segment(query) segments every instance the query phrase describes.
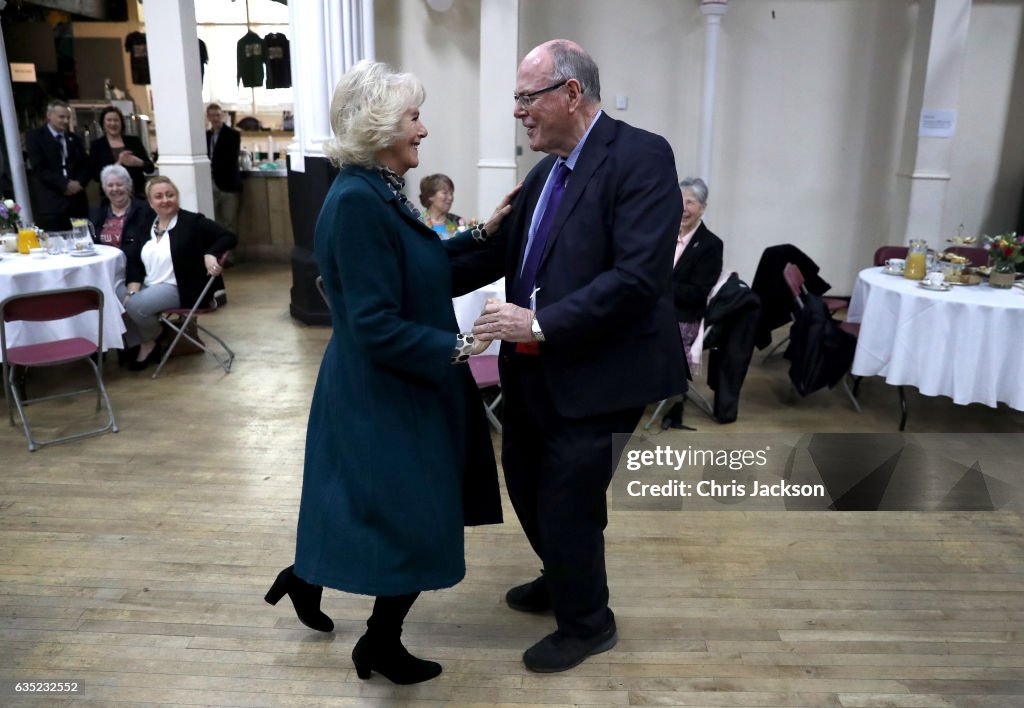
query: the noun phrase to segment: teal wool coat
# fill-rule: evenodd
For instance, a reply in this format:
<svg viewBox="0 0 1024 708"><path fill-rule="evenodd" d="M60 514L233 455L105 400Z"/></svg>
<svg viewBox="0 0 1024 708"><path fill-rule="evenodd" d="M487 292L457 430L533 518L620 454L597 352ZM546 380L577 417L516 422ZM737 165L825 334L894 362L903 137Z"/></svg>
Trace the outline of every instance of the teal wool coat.
<svg viewBox="0 0 1024 708"><path fill-rule="evenodd" d="M378 173L351 165L343 169L330 189L316 225L315 252L331 309L333 332L322 361L310 411L294 570L305 581L349 592L373 595L392 595L450 587L465 577L463 524L500 522L501 514L495 462L483 407L467 365L449 363L458 330L452 304L453 262L474 246L468 235L443 242L398 201Z"/></svg>

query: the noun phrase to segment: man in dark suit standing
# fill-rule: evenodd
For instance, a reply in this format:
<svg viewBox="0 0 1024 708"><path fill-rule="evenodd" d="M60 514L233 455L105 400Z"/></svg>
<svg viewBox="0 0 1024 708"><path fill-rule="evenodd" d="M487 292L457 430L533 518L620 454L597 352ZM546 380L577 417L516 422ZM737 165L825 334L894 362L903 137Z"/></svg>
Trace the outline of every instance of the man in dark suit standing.
<svg viewBox="0 0 1024 708"><path fill-rule="evenodd" d="M207 107L206 116L211 128L206 133L208 154L211 164L213 187L215 221L234 233L238 233L237 224L240 193L242 189L241 176L239 166L240 144L240 132L224 124L224 112L218 104L212 103Z"/></svg>
<svg viewBox="0 0 1024 708"><path fill-rule="evenodd" d="M71 114L69 104L61 100L53 100L47 105L46 124L25 134L25 143L35 185L35 224L47 231L62 231L71 229L70 218L87 217L89 208L86 194L84 189L89 180L90 171L89 162L82 141L70 129Z"/></svg>
<svg viewBox="0 0 1024 708"><path fill-rule="evenodd" d="M567 40L552 40L529 52L517 73L514 114L527 129L531 149L549 154L527 176L511 213L491 240L504 257L508 302L490 302L472 330L482 339L502 339L500 363L504 403L503 464L510 498L533 549L544 563L541 577L511 589L505 599L511 608L534 613L553 609L558 629L524 652L524 665L536 672L564 671L616 645L615 616L609 607L603 531L607 523L606 492L614 471L612 433L632 433L648 403L685 390L683 353L673 312L670 283L674 245L682 208L672 150L663 138L613 119L601 111L598 67L584 49Z"/></svg>

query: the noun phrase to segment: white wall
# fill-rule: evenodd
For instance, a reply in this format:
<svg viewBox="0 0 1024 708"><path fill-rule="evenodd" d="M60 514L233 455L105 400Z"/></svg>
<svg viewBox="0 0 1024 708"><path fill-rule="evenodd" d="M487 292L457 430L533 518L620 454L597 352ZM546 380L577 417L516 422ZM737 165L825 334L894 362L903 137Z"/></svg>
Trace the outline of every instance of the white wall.
<svg viewBox="0 0 1024 708"><path fill-rule="evenodd" d="M726 263L750 280L763 248L791 241L817 261L837 294L850 293L858 269L869 262L875 247L895 241L901 195L896 179L907 108L912 49L919 5L913 0L732 0L721 29L712 190L706 223L726 241ZM569 36L589 50L601 67L604 108L612 116L664 135L672 143L680 177L697 172L704 20L696 0L520 0L519 54L547 39ZM963 223L967 233L1010 229L1017 215L1024 176L1024 132L1019 125L1024 105L1024 49L1021 42L1024 0L975 0L972 10L950 187L942 212L943 232L930 241L938 246ZM475 203L476 100L479 2L458 0L448 13L433 13L423 0L378 0L378 57L419 74L428 88L423 114L431 134L421 150L421 168L410 175L414 180L430 171L448 172L456 183L456 206ZM521 132L520 175L536 162ZM629 95L627 111L613 109L615 94ZM494 110L511 112L511 99Z"/></svg>

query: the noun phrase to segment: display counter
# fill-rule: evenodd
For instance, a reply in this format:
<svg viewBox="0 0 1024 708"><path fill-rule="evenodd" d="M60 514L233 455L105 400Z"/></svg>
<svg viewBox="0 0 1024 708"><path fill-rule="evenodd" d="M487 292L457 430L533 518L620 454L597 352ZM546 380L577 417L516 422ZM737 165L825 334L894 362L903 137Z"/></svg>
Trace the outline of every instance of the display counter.
<svg viewBox="0 0 1024 708"><path fill-rule="evenodd" d="M239 210L239 242L235 252L239 260L251 261L289 262L294 241L289 206L287 169L242 171L242 191Z"/></svg>

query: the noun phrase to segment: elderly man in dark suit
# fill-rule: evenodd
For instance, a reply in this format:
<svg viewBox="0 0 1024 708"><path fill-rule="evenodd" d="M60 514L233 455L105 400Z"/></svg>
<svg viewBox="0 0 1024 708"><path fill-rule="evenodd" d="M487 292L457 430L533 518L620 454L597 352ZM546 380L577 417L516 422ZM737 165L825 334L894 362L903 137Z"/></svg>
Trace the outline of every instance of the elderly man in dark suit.
<svg viewBox="0 0 1024 708"><path fill-rule="evenodd" d="M526 651L523 658L528 669L544 673L566 670L616 645L617 633L607 585L603 531L607 523L606 492L614 470L612 434L633 432L646 404L685 390L683 354L673 310L670 282L673 250L682 206L672 150L663 138L613 119L601 111L598 67L581 46L566 40L552 40L534 49L523 59L517 74L514 114L527 129L531 149L549 154L527 176L509 217L484 248L502 252L509 303L490 302L472 330L481 339L502 339L500 366L505 405L503 464L510 498L533 549L544 563L541 577L510 590L505 599L511 608L534 613L553 609L558 629Z"/></svg>
<svg viewBox="0 0 1024 708"><path fill-rule="evenodd" d="M70 230L70 217L88 217L89 206L84 189L90 178L90 165L82 141L70 129L71 114L69 104L61 100L53 100L47 105L46 124L27 133L25 138L26 150L31 166L35 188L35 224L48 231Z"/></svg>
<svg viewBox="0 0 1024 708"><path fill-rule="evenodd" d="M214 212L216 222L230 231L238 233L237 224L240 194L242 186L239 162L241 135L238 131L224 124L224 114L222 108L214 103L207 107L206 116L211 128L206 132L208 153L210 159L213 184Z"/></svg>

